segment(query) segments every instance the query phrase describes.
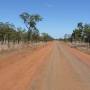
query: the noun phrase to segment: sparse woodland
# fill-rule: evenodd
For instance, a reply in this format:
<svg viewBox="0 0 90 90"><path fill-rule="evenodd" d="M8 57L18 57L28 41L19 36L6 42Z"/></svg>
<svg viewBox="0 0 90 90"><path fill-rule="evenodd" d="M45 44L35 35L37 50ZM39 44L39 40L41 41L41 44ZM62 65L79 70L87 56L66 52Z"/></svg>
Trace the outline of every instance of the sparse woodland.
<svg viewBox="0 0 90 90"><path fill-rule="evenodd" d="M30 15L29 13L25 12L24 12L20 14L20 18L21 18L23 23L25 24L26 28L26 29L21 27L20 25L20 27L16 27L16 26L8 22L0 22L0 48L1 46L0 50L3 50L5 48L15 48L16 46L21 47L21 45L23 45L31 43L35 43L43 41L44 42L51 40L53 40L53 38L49 35L46 33L44 33L40 34L40 33L36 26L39 21L42 21L42 17L39 15L37 14L33 15L35 14Z"/></svg>
<svg viewBox="0 0 90 90"><path fill-rule="evenodd" d="M72 42L73 43L80 45L80 46L85 45L88 47L90 47L90 24L84 24L81 22L77 24L77 26L73 31L71 35L69 35L65 34L65 38L64 36L65 40L68 40Z"/></svg>

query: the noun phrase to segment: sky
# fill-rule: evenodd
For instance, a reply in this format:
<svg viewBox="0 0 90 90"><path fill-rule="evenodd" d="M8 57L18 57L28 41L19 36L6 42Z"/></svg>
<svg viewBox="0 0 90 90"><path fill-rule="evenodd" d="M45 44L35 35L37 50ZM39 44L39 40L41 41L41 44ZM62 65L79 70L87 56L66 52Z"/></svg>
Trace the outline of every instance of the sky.
<svg viewBox="0 0 90 90"><path fill-rule="evenodd" d="M73 30L77 25L78 22L89 23L90 23L90 0L0 0L0 22L8 22L12 23L17 27L25 27L25 26L23 22L20 18L19 15L23 12L27 12L31 14L39 14L43 17L43 21L40 22L37 26L37 27L40 31L42 34L42 32L46 32L48 33L55 38L62 38L67 32L67 34L71 34Z"/></svg>

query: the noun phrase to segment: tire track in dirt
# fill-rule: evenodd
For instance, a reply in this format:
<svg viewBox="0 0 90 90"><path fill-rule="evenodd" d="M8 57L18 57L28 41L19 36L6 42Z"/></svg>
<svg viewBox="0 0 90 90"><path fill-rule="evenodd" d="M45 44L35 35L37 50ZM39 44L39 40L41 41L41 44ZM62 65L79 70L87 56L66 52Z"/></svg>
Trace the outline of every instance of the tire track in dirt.
<svg viewBox="0 0 90 90"><path fill-rule="evenodd" d="M33 88L29 89L32 90L90 90L90 80L89 82L90 74L89 76L90 72L90 68L83 63L82 65L82 63L79 59L70 52L69 51L64 44L57 42L55 42L54 45L53 50L48 58L47 58L49 62L44 66L41 72L39 77L34 81L32 85L33 85Z"/></svg>

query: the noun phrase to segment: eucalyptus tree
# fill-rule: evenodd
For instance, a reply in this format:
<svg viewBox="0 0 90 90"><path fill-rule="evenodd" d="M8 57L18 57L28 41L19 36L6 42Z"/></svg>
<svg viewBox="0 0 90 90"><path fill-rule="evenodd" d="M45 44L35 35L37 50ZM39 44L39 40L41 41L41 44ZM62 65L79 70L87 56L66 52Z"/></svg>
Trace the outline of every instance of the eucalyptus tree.
<svg viewBox="0 0 90 90"><path fill-rule="evenodd" d="M32 41L36 41L35 42L39 41L40 34L38 29L36 28L35 27L32 33Z"/></svg>
<svg viewBox="0 0 90 90"><path fill-rule="evenodd" d="M80 21L77 25L78 29L81 30L83 29L83 23L81 22Z"/></svg>
<svg viewBox="0 0 90 90"><path fill-rule="evenodd" d="M42 20L41 16L36 14L37 15L32 15L26 12L24 12L20 15L21 19L25 22L24 23L28 30L28 40L29 42L32 38L32 33L36 26L37 22L41 21Z"/></svg>
<svg viewBox="0 0 90 90"><path fill-rule="evenodd" d="M74 41L79 41L80 37L80 33L78 29L74 29L76 30L73 30L73 32L71 36L72 37Z"/></svg>
<svg viewBox="0 0 90 90"><path fill-rule="evenodd" d="M82 40L84 42L88 42L90 47L90 24L84 24L80 22L81 23L78 23L76 28L77 29L73 30L71 37L72 39L73 37L73 40L77 41L81 41Z"/></svg>
<svg viewBox="0 0 90 90"><path fill-rule="evenodd" d="M49 41L54 40L48 33L42 33L41 35L42 41L47 41L45 42Z"/></svg>
<svg viewBox="0 0 90 90"><path fill-rule="evenodd" d="M83 23L81 22L77 24L77 26L73 31L72 35L71 36L72 40L77 41L82 41L83 39Z"/></svg>
<svg viewBox="0 0 90 90"><path fill-rule="evenodd" d="M13 26L7 22L5 23L1 22L0 25L0 33L2 44L5 42L5 44L7 40L9 45L9 43L11 38L10 38L12 33L14 32L14 29L10 27Z"/></svg>
<svg viewBox="0 0 90 90"><path fill-rule="evenodd" d="M24 38L23 39L25 30L20 27L18 28L17 29L17 33L16 31L17 37L16 38L19 45L20 41L22 42Z"/></svg>
<svg viewBox="0 0 90 90"><path fill-rule="evenodd" d="M83 34L84 34L83 31L84 26L82 22L79 22L77 25L79 36L79 40L82 41L83 41L83 37L84 39Z"/></svg>
<svg viewBox="0 0 90 90"><path fill-rule="evenodd" d="M4 23L2 22L0 22L0 40L2 43L3 45L4 41L5 33L4 31L5 31L4 27Z"/></svg>
<svg viewBox="0 0 90 90"><path fill-rule="evenodd" d="M84 34L85 41L89 43L89 47L90 45L90 24L85 24L84 27L84 32L83 30Z"/></svg>

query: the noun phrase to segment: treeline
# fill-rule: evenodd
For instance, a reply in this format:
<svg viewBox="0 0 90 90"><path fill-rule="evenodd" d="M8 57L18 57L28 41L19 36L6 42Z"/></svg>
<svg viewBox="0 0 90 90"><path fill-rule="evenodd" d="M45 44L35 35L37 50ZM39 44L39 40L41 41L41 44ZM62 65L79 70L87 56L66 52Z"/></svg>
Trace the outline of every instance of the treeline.
<svg viewBox="0 0 90 90"><path fill-rule="evenodd" d="M90 24L84 24L80 22L80 23L77 24L77 27L73 32L71 36L71 39L75 41L87 42L90 43Z"/></svg>
<svg viewBox="0 0 90 90"><path fill-rule="evenodd" d="M39 15L30 15L29 13L23 12L25 13L20 14L20 17L23 21L27 29L24 29L20 27L19 28L12 24L8 22L0 22L0 43L3 44L7 44L7 42L9 47L10 42L13 42L13 44L18 43L19 44L21 42L26 43L35 42L42 41L46 41L53 40L53 38L49 35L46 33L40 34L40 33L36 26L38 22L42 20L42 17Z"/></svg>
<svg viewBox="0 0 90 90"><path fill-rule="evenodd" d="M81 22L77 24L77 26L73 31L71 35L65 35L65 38L66 36L68 40L72 42L82 42L89 43L90 46L90 24L85 24Z"/></svg>
<svg viewBox="0 0 90 90"><path fill-rule="evenodd" d="M1 44L7 44L8 42L8 46L10 42L13 42L13 44L18 43L22 40L25 41L26 41L26 35L27 37L26 33L27 34L25 29L20 28L16 28L13 24L11 24L8 22L2 23L4 22L0 22L0 40Z"/></svg>

